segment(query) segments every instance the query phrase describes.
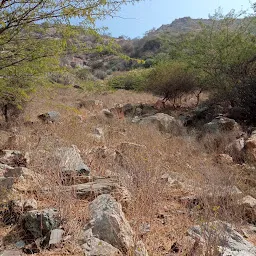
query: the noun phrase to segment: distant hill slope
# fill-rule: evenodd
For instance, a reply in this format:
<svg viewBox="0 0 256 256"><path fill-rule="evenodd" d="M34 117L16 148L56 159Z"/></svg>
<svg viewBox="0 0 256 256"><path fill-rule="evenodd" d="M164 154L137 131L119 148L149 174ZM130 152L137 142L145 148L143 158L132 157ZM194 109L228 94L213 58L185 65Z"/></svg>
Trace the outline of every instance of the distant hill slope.
<svg viewBox="0 0 256 256"><path fill-rule="evenodd" d="M189 17L182 18L176 19L170 24L163 25L157 29L153 29L147 32L145 36L141 38L130 39L124 37L114 38L115 42L121 46L121 52L132 58L147 60L146 65L150 65L150 61L158 54L162 52L161 38L162 36L172 38L191 32L198 32L202 29L202 25L210 26L214 20L210 19L193 19ZM103 79L114 72L119 71L127 71L140 66L136 61L126 61L114 55L107 51L103 51L102 53L80 53L75 55L73 54L63 57L63 62L65 66L84 68L91 71L94 76L100 79ZM80 40L84 41L89 45L94 45L95 41L93 37L88 37L81 35ZM234 24L235 28L242 21L239 18ZM254 27L254 31L256 32L256 27ZM107 35L106 39L110 37Z"/></svg>
<svg viewBox="0 0 256 256"><path fill-rule="evenodd" d="M176 19L170 24L163 25L159 28L153 31L149 32L148 36L152 36L160 33L164 33L174 35L178 35L182 33L187 33L193 31L200 31L201 29L201 25L199 24L210 25L211 25L213 20L211 19L193 19L189 17L185 17L177 19Z"/></svg>

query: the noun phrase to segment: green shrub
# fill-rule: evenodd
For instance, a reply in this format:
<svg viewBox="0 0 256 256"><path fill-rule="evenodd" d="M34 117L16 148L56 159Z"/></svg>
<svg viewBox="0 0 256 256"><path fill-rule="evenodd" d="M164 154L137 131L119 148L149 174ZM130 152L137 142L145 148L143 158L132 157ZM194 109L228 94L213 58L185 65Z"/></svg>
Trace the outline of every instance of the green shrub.
<svg viewBox="0 0 256 256"><path fill-rule="evenodd" d="M251 124L256 124L256 117L255 113L256 105L256 76L254 76L254 78L249 79L234 87L229 98L230 99L233 107L231 110L231 117L235 118L236 120L245 121L246 121Z"/></svg>
<svg viewBox="0 0 256 256"><path fill-rule="evenodd" d="M85 68L84 68L77 70L76 75L80 80L84 81L88 81L92 80L92 75L89 69Z"/></svg>
<svg viewBox="0 0 256 256"><path fill-rule="evenodd" d="M148 72L147 70L132 70L134 71L124 72L122 73L114 76L108 80L108 85L112 88L116 89L135 90L142 90L144 89L147 82L147 78Z"/></svg>
<svg viewBox="0 0 256 256"><path fill-rule="evenodd" d="M76 78L72 73L66 72L50 72L48 76L50 81L54 83L57 83L63 85L74 85L76 82Z"/></svg>
<svg viewBox="0 0 256 256"><path fill-rule="evenodd" d="M99 70L95 70L94 73L93 73L96 78L103 80L107 77L107 73L105 71Z"/></svg>
<svg viewBox="0 0 256 256"><path fill-rule="evenodd" d="M187 93L191 93L197 89L197 78L192 70L188 68L186 64L179 62L161 62L151 70L148 76L147 90L159 96L163 97L167 100L175 100L183 95Z"/></svg>

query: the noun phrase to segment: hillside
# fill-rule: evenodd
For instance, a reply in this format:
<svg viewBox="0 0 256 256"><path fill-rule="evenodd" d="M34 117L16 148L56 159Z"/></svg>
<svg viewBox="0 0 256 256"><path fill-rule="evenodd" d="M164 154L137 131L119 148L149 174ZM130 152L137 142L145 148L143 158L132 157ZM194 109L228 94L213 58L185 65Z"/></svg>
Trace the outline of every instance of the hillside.
<svg viewBox="0 0 256 256"><path fill-rule="evenodd" d="M141 38L130 39L121 37L117 38L112 38L108 36L105 37L106 41L112 40L121 47L119 52L129 57L146 61L146 64L140 64L135 60L125 60L107 51L103 51L100 53L89 54L81 52L63 57L62 64L69 67L75 68L75 67L89 70L96 78L103 79L117 71L127 71L141 67L148 67L152 65L152 60L158 55L165 54L166 52L165 46L163 42L163 38L174 42L179 37L188 33L196 33L202 30L202 26L211 26L215 22L211 19L193 19L189 17L183 17L185 18L176 19L170 24L163 25L157 29L150 30ZM94 36L83 36L81 35L75 40L81 43L85 43L90 47L96 43ZM238 19L232 24L234 31L243 20ZM247 29L256 32L256 27L253 22Z"/></svg>
<svg viewBox="0 0 256 256"><path fill-rule="evenodd" d="M58 1L49 1L34 12L38 5L14 1L5 20L21 12L22 27L14 18L14 34L4 23L0 24L1 59L5 61L0 68L0 198L0 256L23 256L27 255L50 256L256 256L256 40L254 31L256 19L250 16L242 20L237 19L217 20L214 29L201 29L212 24L212 20L184 17L150 31L142 38L130 39L121 37L99 36L96 30L63 24L63 20L84 15L89 25L93 25L93 14L103 18L106 11L111 13L110 6L118 8L126 0L104 1L93 0L89 1L74 1L78 5L64 8L64 16L55 23L33 23L43 13L60 15ZM23 18L23 8L28 8L29 20ZM9 1L2 1L0 8L8 9ZM1 36L1 29L9 32Z"/></svg>

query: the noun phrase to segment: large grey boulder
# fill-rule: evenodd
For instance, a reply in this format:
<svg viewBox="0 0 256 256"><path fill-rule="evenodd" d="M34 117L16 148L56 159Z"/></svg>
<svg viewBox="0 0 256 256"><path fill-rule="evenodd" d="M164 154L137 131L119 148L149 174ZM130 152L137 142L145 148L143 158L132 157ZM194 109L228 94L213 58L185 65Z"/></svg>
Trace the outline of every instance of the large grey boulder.
<svg viewBox="0 0 256 256"><path fill-rule="evenodd" d="M40 211L36 210L30 211L26 213L22 216L22 221L24 230L32 235L34 239L41 238L46 236L50 236L51 229L52 230L58 228L60 221L59 216L57 210L53 209L45 209Z"/></svg>
<svg viewBox="0 0 256 256"><path fill-rule="evenodd" d="M107 118L113 118L114 116L114 114L108 109L104 109L101 111L103 115Z"/></svg>
<svg viewBox="0 0 256 256"><path fill-rule="evenodd" d="M96 196L103 194L109 194L112 192L119 190L121 191L122 189L116 179L112 178L98 178L93 181L85 183L66 187L67 191L68 190L76 191L75 192L79 198L81 198L85 199L91 196L95 197Z"/></svg>
<svg viewBox="0 0 256 256"><path fill-rule="evenodd" d="M206 225L192 227L188 232L194 239L198 239L201 243L206 244L211 244L211 241L214 241L218 247L221 256L256 256L256 247L251 243L244 239L242 235L237 232L229 223L218 221L214 222L205 224Z"/></svg>
<svg viewBox="0 0 256 256"><path fill-rule="evenodd" d="M171 133L175 135L180 135L183 127L181 122L175 118L167 114L161 113L157 113L157 114L143 118L141 119L139 123L145 125L155 125L159 130L167 133Z"/></svg>
<svg viewBox="0 0 256 256"><path fill-rule="evenodd" d="M91 229L90 229L86 231L85 237L86 243L83 244L82 247L84 250L86 256L119 256L124 255L118 249L114 247L110 244L93 236L92 231Z"/></svg>
<svg viewBox="0 0 256 256"><path fill-rule="evenodd" d="M66 147L58 148L55 153L55 157L59 160L59 166L62 172L65 173L69 173L73 171L75 171L79 174L82 174L89 175L90 171L90 169L84 162L80 155L80 152L78 148L74 145L70 146L72 147Z"/></svg>
<svg viewBox="0 0 256 256"><path fill-rule="evenodd" d="M93 235L117 248L122 252L127 253L127 251L135 246L134 241L134 235L133 231L122 210L122 206L110 195L105 194L98 197L91 203L89 208L91 217L92 217L92 221L93 225L92 230Z"/></svg>
<svg viewBox="0 0 256 256"><path fill-rule="evenodd" d="M59 121L59 120L61 116L59 112L55 111L49 111L49 112L42 114L38 115L38 118L44 122L49 123L53 123Z"/></svg>
<svg viewBox="0 0 256 256"><path fill-rule="evenodd" d="M220 116L219 116L215 118L210 122L204 125L205 132L206 131L210 133L224 132L233 131L240 131L240 127L238 123L234 120L226 117Z"/></svg>

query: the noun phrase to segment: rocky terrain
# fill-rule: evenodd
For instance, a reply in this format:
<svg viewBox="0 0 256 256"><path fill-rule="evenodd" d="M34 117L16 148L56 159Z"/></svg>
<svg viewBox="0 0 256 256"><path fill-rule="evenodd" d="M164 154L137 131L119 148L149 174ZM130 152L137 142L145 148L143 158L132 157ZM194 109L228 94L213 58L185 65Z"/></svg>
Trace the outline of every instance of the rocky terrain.
<svg viewBox="0 0 256 256"><path fill-rule="evenodd" d="M150 94L125 91L89 93L78 88L69 87L65 88L48 88L40 90L26 106L22 115L8 125L2 125L0 133L1 152L0 157L0 256L14 256L31 254L40 255L79 255L96 256L133 255L137 256L158 255L204 255L251 256L256 255L256 134L253 128L244 127L226 113L224 106L208 107L200 105L196 109L193 104L194 98L188 96L180 108L162 105L158 99Z"/></svg>

